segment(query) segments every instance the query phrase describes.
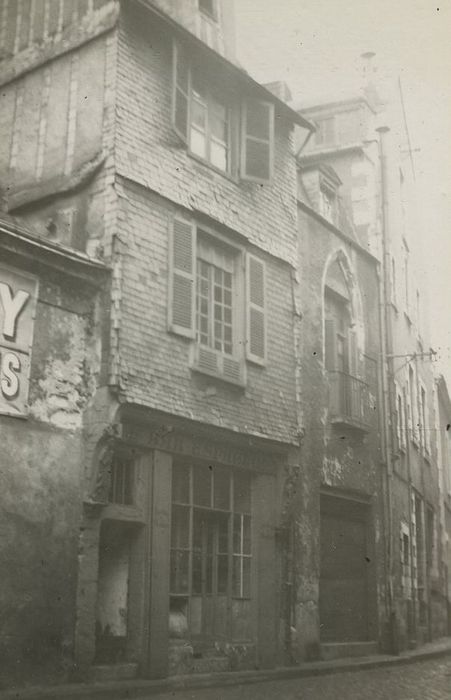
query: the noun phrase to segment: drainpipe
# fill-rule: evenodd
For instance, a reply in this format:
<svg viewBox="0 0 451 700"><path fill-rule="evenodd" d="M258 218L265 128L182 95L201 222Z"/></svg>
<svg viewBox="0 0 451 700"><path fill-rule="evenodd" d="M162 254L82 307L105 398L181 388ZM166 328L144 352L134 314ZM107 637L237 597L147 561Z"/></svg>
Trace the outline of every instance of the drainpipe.
<svg viewBox="0 0 451 700"><path fill-rule="evenodd" d="M389 296L390 284L389 277L390 265L388 240L389 228L387 184L387 166L386 137L390 127L382 126L376 129L379 135L380 181L382 252L382 270L380 280L381 350L381 372L383 400L382 405L383 440L385 463L385 503L387 539L386 560L388 578L387 585L388 619L391 653L399 654L399 646L396 613L394 602L394 567L393 544L393 507L392 500L393 456L394 452L392 422L393 408L393 384L392 333L391 320L389 316Z"/></svg>

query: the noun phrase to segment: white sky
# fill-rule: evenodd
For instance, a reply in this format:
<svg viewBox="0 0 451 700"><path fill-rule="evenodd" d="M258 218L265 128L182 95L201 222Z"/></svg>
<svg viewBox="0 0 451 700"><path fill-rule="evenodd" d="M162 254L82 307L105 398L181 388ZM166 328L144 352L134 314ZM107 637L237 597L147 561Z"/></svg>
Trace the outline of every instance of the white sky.
<svg viewBox="0 0 451 700"><path fill-rule="evenodd" d="M243 66L260 82L283 80L287 82L297 103L324 95L355 79L360 53L374 50L381 73L401 77L404 93L420 192L422 218L427 252L425 266L429 280L431 332L433 346L439 351L441 370L446 373L451 392L451 151L450 146L451 124L451 0L305 0L235 0L238 40L238 57Z"/></svg>

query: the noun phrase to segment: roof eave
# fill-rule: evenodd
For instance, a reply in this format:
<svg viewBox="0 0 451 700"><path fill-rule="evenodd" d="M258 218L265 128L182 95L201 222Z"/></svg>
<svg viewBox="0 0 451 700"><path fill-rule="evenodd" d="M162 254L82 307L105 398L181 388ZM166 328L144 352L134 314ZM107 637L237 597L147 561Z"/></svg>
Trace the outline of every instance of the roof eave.
<svg viewBox="0 0 451 700"><path fill-rule="evenodd" d="M213 49L206 44L194 34L174 20L162 10L154 5L151 0L133 0L137 3L158 17L164 22L176 33L189 42L199 50L207 54L213 61L217 61L221 65L235 75L238 80L247 83L250 89L258 93L261 98L271 102L279 108L293 123L306 129L312 132L316 132L316 127L308 120L262 85L256 81L246 72Z"/></svg>

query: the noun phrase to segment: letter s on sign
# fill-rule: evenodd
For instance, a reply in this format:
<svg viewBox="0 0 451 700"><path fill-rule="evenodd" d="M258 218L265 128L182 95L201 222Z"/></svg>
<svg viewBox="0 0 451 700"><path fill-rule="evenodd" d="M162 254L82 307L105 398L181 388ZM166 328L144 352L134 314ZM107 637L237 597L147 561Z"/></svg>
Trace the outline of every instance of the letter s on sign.
<svg viewBox="0 0 451 700"><path fill-rule="evenodd" d="M19 392L19 378L15 372L20 372L21 368L20 358L12 352L7 352L3 354L1 365L1 379L0 383L2 392L4 396L10 399L15 398Z"/></svg>

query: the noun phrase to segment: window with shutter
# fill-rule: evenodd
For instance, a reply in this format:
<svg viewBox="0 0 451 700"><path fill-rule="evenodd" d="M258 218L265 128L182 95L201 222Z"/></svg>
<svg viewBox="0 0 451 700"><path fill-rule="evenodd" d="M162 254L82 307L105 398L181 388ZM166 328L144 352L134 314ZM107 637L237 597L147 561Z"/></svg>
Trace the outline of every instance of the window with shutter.
<svg viewBox="0 0 451 700"><path fill-rule="evenodd" d="M197 231L196 260L196 344L193 350L193 369L241 386L245 384L245 369L242 348L242 314L238 304L243 298L240 269L241 251L202 229Z"/></svg>
<svg viewBox="0 0 451 700"><path fill-rule="evenodd" d="M246 346L248 359L259 364L264 364L266 360L266 326L265 293L265 265L263 261L251 255L247 254L247 272L246 276L247 298L247 341Z"/></svg>
<svg viewBox="0 0 451 700"><path fill-rule="evenodd" d="M266 102L253 100L244 102L242 112L241 172L241 177L246 180L267 183L271 180L273 170L274 138L274 104Z"/></svg>
<svg viewBox="0 0 451 700"><path fill-rule="evenodd" d="M194 321L195 317L195 287L194 289L196 262L196 233L194 225L189 221L176 217L171 230L170 243L170 259L169 263L170 271L169 327L170 331L189 338L195 337Z"/></svg>
<svg viewBox="0 0 451 700"><path fill-rule="evenodd" d="M176 132L185 143L188 143L188 129L190 110L190 99L191 85L189 62L185 51L179 44L173 43L173 89L172 112L172 120L173 126Z"/></svg>
<svg viewBox="0 0 451 700"><path fill-rule="evenodd" d="M241 179L266 184L270 182L273 172L274 150L274 103L257 100L245 100L241 106L241 142L238 144L239 119L240 113L234 92L224 90L224 86L216 86L203 67L192 65L185 49L179 43L174 43L173 52L173 74L172 123L175 131L188 147L191 154L205 161L218 170L233 175L237 175L237 161L240 161ZM241 153L238 160L238 145Z"/></svg>

